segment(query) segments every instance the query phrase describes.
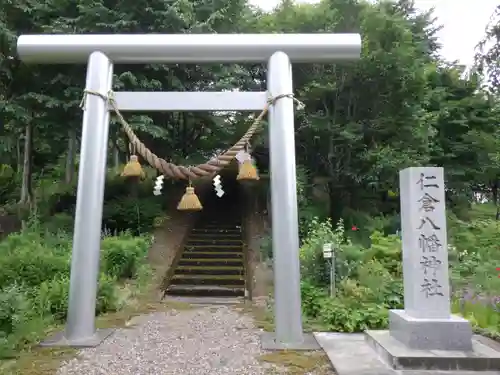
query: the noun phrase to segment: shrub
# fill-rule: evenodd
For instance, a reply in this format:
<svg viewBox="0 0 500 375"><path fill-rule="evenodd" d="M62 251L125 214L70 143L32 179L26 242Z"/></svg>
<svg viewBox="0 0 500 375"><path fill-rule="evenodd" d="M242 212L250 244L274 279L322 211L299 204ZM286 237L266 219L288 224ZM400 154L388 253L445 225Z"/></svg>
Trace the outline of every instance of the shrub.
<svg viewBox="0 0 500 375"><path fill-rule="evenodd" d="M62 231L54 234L40 232L35 219L32 228L21 233L10 235L0 244L0 266L2 270L0 277L0 358L8 356L39 337L49 322L65 322L68 306L70 282L69 275L71 247L71 237ZM149 274L145 260L150 241L145 237L136 238L128 234L115 237L105 237L102 241L101 263L102 267L99 277L96 310L96 315L120 309L124 301L120 296L119 279L145 277Z"/></svg>
<svg viewBox="0 0 500 375"><path fill-rule="evenodd" d="M10 165L0 164L0 203L3 204L14 199L18 197L17 193L19 189L20 176L18 175Z"/></svg>
<svg viewBox="0 0 500 375"><path fill-rule="evenodd" d="M44 225L45 229L50 233L64 232L69 233L73 232L74 224L74 216L67 213L57 213L48 219Z"/></svg>
<svg viewBox="0 0 500 375"><path fill-rule="evenodd" d="M358 332L368 329L386 328L389 308L401 308L403 303L403 296L400 259L401 255L401 245L399 237L393 235L384 236L379 232L374 232L370 238L371 245L367 248L352 243L345 235L341 221L334 232L329 222L312 221L310 230L301 248L301 265L304 277L301 285L302 289L303 311L307 318L319 323L324 329L343 332ZM333 298L329 296L326 287L327 276L321 279L322 274L316 270L323 266L323 276L326 272L325 261L323 260L322 245L327 242L333 243L336 249L336 293Z"/></svg>
<svg viewBox="0 0 500 375"><path fill-rule="evenodd" d="M309 317L314 318L318 318L321 310L321 305L322 301L327 297L327 293L323 289L316 287L307 281L302 281L301 284L302 309L304 314Z"/></svg>
<svg viewBox="0 0 500 375"><path fill-rule="evenodd" d="M153 196L153 179L144 181L136 185L132 185L116 173L116 171L110 170L107 175L104 194L103 217L103 228L114 234L129 230L136 234L147 233L154 227L155 219L162 215L166 200ZM37 181L36 186L37 205L38 213L43 220L45 228L50 231L63 230L72 231L76 205L77 185L76 181L70 184L63 184L56 182L61 180L51 175ZM166 188L171 186L167 184Z"/></svg>
<svg viewBox="0 0 500 375"><path fill-rule="evenodd" d="M374 303L364 303L354 300L330 299L326 299L321 302L321 307L319 314L321 321L328 330L338 332L361 332L368 329L377 329L386 328L388 323L388 314L386 309Z"/></svg>
<svg viewBox="0 0 500 375"><path fill-rule="evenodd" d="M302 283L303 312L306 317L321 325L323 329L346 332L352 332L386 327L389 308L403 308L404 301L402 280L401 241L399 237L391 234L385 235L380 230L375 230L371 233L369 241L370 245L365 248L345 240L338 245L336 264L336 294L334 298L328 297L325 280L318 280L318 276L313 273L325 265L321 255L321 247L324 242L332 242L342 237L334 237L331 226L324 222L313 222L301 249L301 264L304 276ZM449 266L452 290L452 307L454 312L462 314L482 333L495 338L499 338L500 308L498 293L500 289L500 279L495 269L500 266L500 254L497 249L500 238L500 222L482 217L470 222L464 222L451 215L448 221L449 245ZM371 228L383 228L378 223Z"/></svg>
<svg viewBox="0 0 500 375"><path fill-rule="evenodd" d="M118 289L116 283L116 279L104 273L101 273L99 278L98 285L98 289L96 307L96 314L100 314L115 311L119 309L120 307L119 303L120 299L118 293Z"/></svg>
<svg viewBox="0 0 500 375"><path fill-rule="evenodd" d="M329 297L325 291L306 282L302 282L302 294L303 312L309 320L321 325L322 329L338 332L360 332L367 329L377 329L386 327L388 318L387 310L384 305L364 300L367 297L366 292L366 288L359 288L355 282L345 279L343 282L345 290L340 295L333 298ZM353 288L347 292L349 286Z"/></svg>
<svg viewBox="0 0 500 375"><path fill-rule="evenodd" d="M147 239L143 237L133 237L128 235L117 237L107 237L102 240L102 269L105 274L117 279L134 278L137 274L143 260L147 253L149 243Z"/></svg>
<svg viewBox="0 0 500 375"><path fill-rule="evenodd" d="M402 244L400 238L395 235L384 236L381 232L375 231L370 237L371 245L365 253L365 260L377 260L387 269L389 273L398 277L402 277L401 248Z"/></svg>
<svg viewBox="0 0 500 375"><path fill-rule="evenodd" d="M162 208L157 199L153 197L137 199L129 197L123 197L122 199L110 201L104 206L103 215L103 225L106 230L114 234L127 230L136 235L147 233L151 231L154 227L156 218L163 215Z"/></svg>
<svg viewBox="0 0 500 375"><path fill-rule="evenodd" d="M344 230L342 220L334 231L330 220L321 221L316 217L309 222L307 230L307 234L300 249L300 254L301 274L305 280L309 281L315 285L323 285L327 283L328 271L327 264L323 258L323 245L326 243L331 243L337 252L345 242L344 235Z"/></svg>
<svg viewBox="0 0 500 375"><path fill-rule="evenodd" d="M24 240L20 241L18 245L15 249L8 252L4 252L0 257L0 268L2 271L0 274L0 287L4 287L16 283L31 287L39 285L45 280L54 278L59 275L69 275L69 248L66 254L60 254L46 246L45 247L38 237L38 241L30 241L29 237ZM9 235L7 242L10 238Z"/></svg>
<svg viewBox="0 0 500 375"><path fill-rule="evenodd" d="M41 328L45 327L45 323L50 322L50 317L40 316L36 316L34 305L30 297L29 291L17 285L14 284L0 289L0 358L9 358L15 356L17 349L23 346L27 343L37 340L43 331Z"/></svg>
<svg viewBox="0 0 500 375"><path fill-rule="evenodd" d="M69 299L69 290L70 285L69 278L65 276L58 275L52 279L42 282L35 291L34 289L33 298L36 310L42 315L49 314L53 316L54 320L59 321L63 321L66 319Z"/></svg>
<svg viewBox="0 0 500 375"><path fill-rule="evenodd" d="M24 323L31 313L33 307L29 298L27 291L15 284L13 284L0 289L0 331L5 335L11 334L19 328L20 324Z"/></svg>

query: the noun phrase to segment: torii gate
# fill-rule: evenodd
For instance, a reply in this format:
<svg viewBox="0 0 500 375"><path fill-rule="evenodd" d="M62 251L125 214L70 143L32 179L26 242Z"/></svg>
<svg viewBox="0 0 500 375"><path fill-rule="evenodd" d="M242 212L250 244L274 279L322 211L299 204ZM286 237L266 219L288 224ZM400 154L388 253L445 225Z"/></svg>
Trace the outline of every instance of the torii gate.
<svg viewBox="0 0 500 375"><path fill-rule="evenodd" d="M102 211L105 179L109 123L109 108L106 97L112 88L113 65L121 63L262 63L267 61L267 80L268 90L272 97L281 97L269 109L269 125L272 214L272 234L274 261L275 334L263 337L262 346L271 349L307 349L312 345L303 334L301 312L298 221L297 207L294 116L291 62L324 62L359 59L362 39L359 34L139 34L130 35L118 34L114 35L21 35L17 43L18 56L26 63L65 64L81 64L87 62L86 92L100 93L103 97L87 95L84 111L71 270L68 317L65 331L46 341L43 345L84 347L95 346L110 334L110 330L95 330L95 311L100 252ZM263 110L268 98L267 92L117 92L115 98L119 111L248 111Z"/></svg>

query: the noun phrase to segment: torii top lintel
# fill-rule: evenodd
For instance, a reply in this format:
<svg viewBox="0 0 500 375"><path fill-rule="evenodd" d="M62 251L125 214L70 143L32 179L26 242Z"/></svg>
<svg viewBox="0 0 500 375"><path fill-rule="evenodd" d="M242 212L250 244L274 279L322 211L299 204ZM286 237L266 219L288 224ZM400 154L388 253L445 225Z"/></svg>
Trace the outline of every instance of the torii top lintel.
<svg viewBox="0 0 500 375"><path fill-rule="evenodd" d="M91 52L100 51L107 55L114 63L211 63L240 62L258 63L267 61L272 54L278 51L286 53L292 62L323 62L359 59L361 50L361 38L359 34L342 34L322 33L320 34L124 34L78 34L56 35L51 34L31 35L22 35L18 38L17 47L18 54L21 60L28 63L61 64L68 63L86 63Z"/></svg>

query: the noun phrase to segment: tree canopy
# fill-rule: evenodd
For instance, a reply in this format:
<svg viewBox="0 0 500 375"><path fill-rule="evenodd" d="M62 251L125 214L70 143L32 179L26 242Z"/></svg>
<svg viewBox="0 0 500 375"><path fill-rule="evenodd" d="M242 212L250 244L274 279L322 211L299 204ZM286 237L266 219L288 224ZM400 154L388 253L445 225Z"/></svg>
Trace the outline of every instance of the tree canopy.
<svg viewBox="0 0 500 375"><path fill-rule="evenodd" d="M369 2L358 0L323 0L317 4L298 4L285 0L271 13L250 6L245 0L195 0L189 1L151 0L110 2L105 0L46 0L39 2L6 0L0 13L0 33L2 42L0 50L1 160L24 178L21 200L29 201L32 194L31 177L58 171L60 178L69 183L73 178L81 129L81 111L79 107L85 79L85 67L72 65L56 66L25 65L16 58L15 49L16 37L23 33L197 33L356 32L362 34L362 55L360 61L325 64L295 64L293 73L295 94L306 105L305 110L296 113L296 131L297 159L310 180L317 176L325 177L330 201L329 215L336 221L346 209L373 212L384 212L387 191L397 191L398 171L405 167L419 165L436 165L445 167L450 203L464 197L468 199L477 189L497 192L499 164L498 130L499 108L496 90L485 90L482 84L487 76L491 87L498 88L498 25L493 21L482 45L491 48L478 54L476 71L465 76L463 67L443 60L438 54L440 47L436 35L440 25L430 12L419 12L411 0ZM159 156L180 163L193 164L234 143L248 126L248 114L172 113L144 113L127 116L129 121L142 140ZM265 66L257 64L177 65L150 64L145 66L119 65L115 68L114 88L118 90L168 91L209 90L265 90ZM113 120L109 153L113 164L123 162L128 152L126 140L117 123ZM263 131L255 141L255 148L265 150L261 167L265 167L267 134Z"/></svg>

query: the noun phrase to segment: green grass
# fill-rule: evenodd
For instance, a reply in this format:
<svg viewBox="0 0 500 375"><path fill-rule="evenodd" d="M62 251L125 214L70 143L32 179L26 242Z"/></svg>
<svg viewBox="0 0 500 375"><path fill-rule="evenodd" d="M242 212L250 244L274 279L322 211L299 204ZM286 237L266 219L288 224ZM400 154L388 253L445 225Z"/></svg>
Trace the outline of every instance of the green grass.
<svg viewBox="0 0 500 375"><path fill-rule="evenodd" d="M470 215L470 220L485 219L495 219L497 210L496 206L493 204L487 203L483 203L485 204L474 204L471 206Z"/></svg>

